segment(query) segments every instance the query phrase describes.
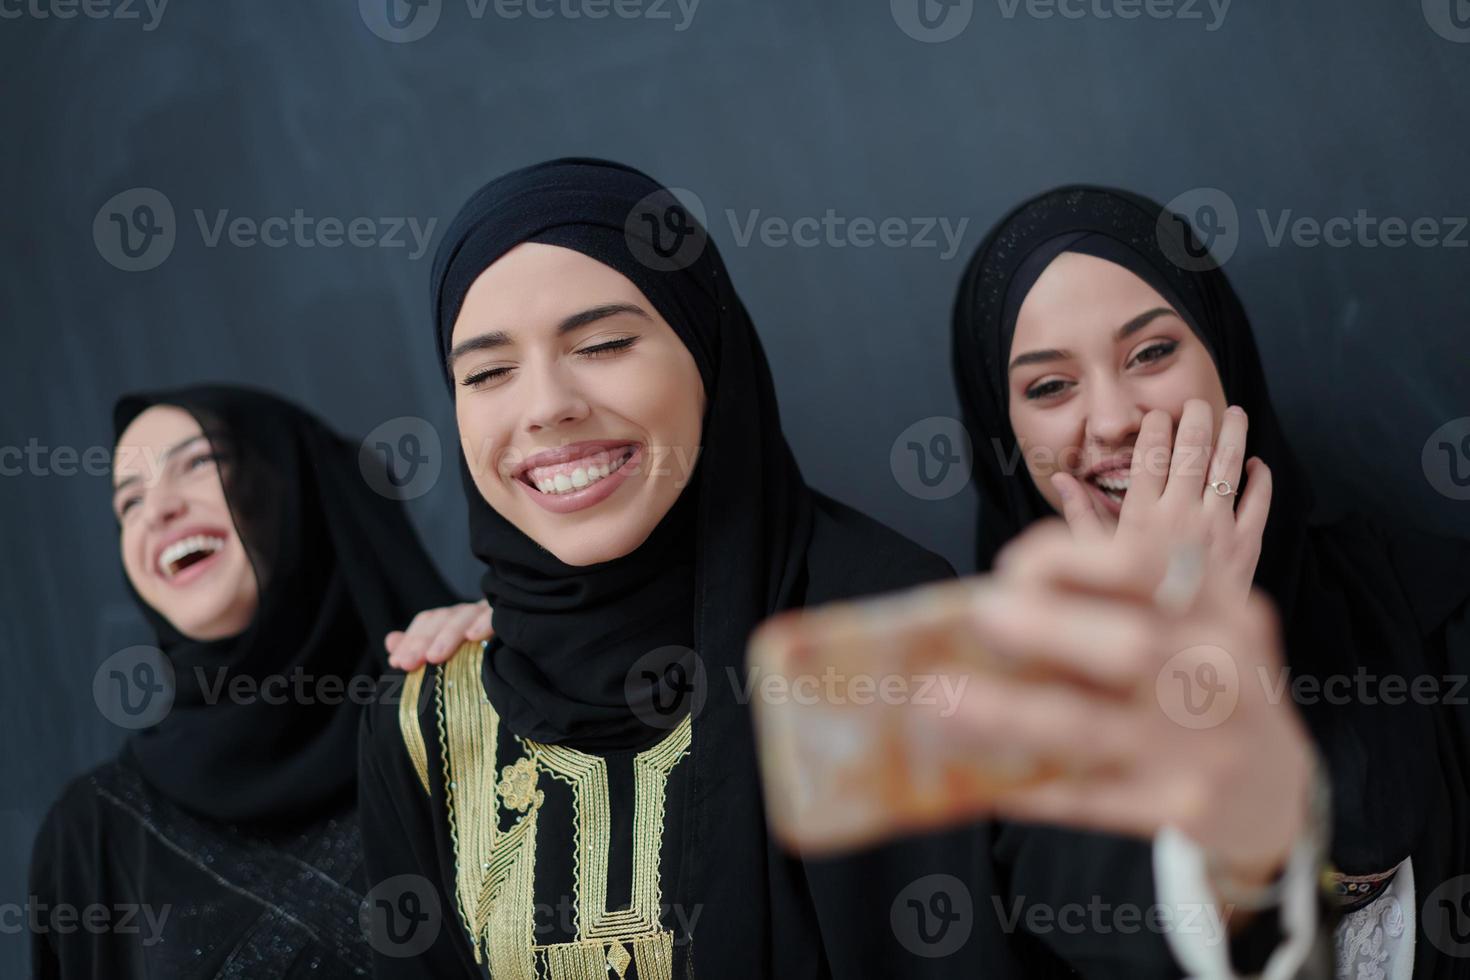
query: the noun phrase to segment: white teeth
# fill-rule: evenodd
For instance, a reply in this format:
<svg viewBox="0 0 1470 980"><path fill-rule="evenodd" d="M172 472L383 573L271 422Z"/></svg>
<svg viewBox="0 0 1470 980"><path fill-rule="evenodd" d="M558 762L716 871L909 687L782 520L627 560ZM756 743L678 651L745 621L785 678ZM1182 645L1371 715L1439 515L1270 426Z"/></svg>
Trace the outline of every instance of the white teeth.
<svg viewBox="0 0 1470 980"><path fill-rule="evenodd" d="M1115 491L1126 492L1130 484L1130 477L1114 478L1109 478L1099 477L1094 480L1102 489Z"/></svg>
<svg viewBox="0 0 1470 980"><path fill-rule="evenodd" d="M175 573L171 570L175 564L187 556L197 553L212 553L224 548L225 538L212 535L194 535L175 542L162 551L158 560L158 568L165 577L172 577Z"/></svg>
<svg viewBox="0 0 1470 980"><path fill-rule="evenodd" d="M631 450L606 464L590 464L578 467L569 474L559 473L549 478L534 481L534 485L539 492L550 494L559 494L581 489L609 476L623 465L632 454Z"/></svg>

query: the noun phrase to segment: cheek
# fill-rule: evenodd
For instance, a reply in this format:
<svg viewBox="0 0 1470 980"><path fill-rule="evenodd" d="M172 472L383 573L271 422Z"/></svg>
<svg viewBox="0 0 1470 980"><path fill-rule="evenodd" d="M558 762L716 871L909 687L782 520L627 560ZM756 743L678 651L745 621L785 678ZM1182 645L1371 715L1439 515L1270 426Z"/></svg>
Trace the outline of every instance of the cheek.
<svg viewBox="0 0 1470 980"><path fill-rule="evenodd" d="M498 466L505 454L505 449L509 442L509 433L496 426L488 412L482 409L457 406L456 419L460 437L461 450L467 465L478 486L485 492L498 482ZM515 461L507 459L503 461L508 465Z"/></svg>
<svg viewBox="0 0 1470 980"><path fill-rule="evenodd" d="M1074 400L1070 403L1044 410L1023 404L1012 409L1010 419L1026 467L1044 493L1050 492L1048 476L1054 472L1067 470L1066 461L1070 450L1075 452L1081 441L1081 428L1069 409Z"/></svg>

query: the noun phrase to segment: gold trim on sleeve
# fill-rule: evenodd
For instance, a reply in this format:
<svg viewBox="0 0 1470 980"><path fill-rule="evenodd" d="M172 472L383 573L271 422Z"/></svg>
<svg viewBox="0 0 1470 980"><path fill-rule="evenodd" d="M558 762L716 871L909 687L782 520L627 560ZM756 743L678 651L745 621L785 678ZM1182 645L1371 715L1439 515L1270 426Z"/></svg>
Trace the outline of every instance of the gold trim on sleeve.
<svg viewBox="0 0 1470 980"><path fill-rule="evenodd" d="M401 735L408 755L426 795L430 793L426 747L418 716L418 707L426 668L421 666L406 675L401 691L398 718Z"/></svg>

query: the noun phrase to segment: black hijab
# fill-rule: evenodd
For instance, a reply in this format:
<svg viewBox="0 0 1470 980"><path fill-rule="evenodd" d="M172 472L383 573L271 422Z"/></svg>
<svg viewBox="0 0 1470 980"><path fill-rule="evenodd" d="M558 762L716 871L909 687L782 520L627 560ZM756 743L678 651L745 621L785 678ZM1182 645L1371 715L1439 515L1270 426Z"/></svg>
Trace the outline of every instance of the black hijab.
<svg viewBox="0 0 1470 980"><path fill-rule="evenodd" d="M679 501L645 543L627 556L586 568L564 565L494 511L481 496L461 458L473 551L487 566L481 585L493 608L494 632L486 657L486 693L513 733L600 748L646 743L664 732L651 731L639 706L651 690L625 695L624 683L633 662L669 646L655 673L708 678L706 701L695 708L679 894L698 896L705 917L721 925L700 938L700 959L729 965L763 953L769 907L758 857L767 850L750 722L725 669L743 670L746 636L763 617L796 601L811 533L813 502L782 433L772 379L759 339L712 242L674 196L652 178L627 166L594 159L559 159L510 172L477 190L448 227L435 259L432 300L441 363L468 288L488 266L521 242L541 242L577 250L623 274L640 289L692 353L703 381L707 402L699 463Z"/></svg>
<svg viewBox="0 0 1470 980"><path fill-rule="evenodd" d="M956 301L953 324L953 364L965 419L975 446L975 472L982 503L976 555L980 569L989 568L999 548L1033 521L1053 513L1023 468L1009 419L1007 365L1020 304L1050 262L1065 251L1081 252L1113 262L1141 277L1172 305L1212 354L1229 404L1242 405L1250 420L1247 453L1261 457L1272 470L1273 500L1255 580L1276 602L1282 616L1292 677L1355 676L1360 669L1378 677L1398 675L1411 680L1425 672L1420 637L1404 595L1389 570L1384 544L1369 527L1353 520L1322 528L1310 528L1311 492L1275 417L1249 321L1233 289L1185 220L1143 197L1104 188L1073 186L1047 192L1020 205L992 229L969 264ZM1368 704L1357 698L1336 706L1321 698L1300 707L1328 764L1334 785L1334 862L1347 875L1387 872L1406 858L1419 840L1437 785L1432 713L1423 705Z"/></svg>
<svg viewBox="0 0 1470 980"><path fill-rule="evenodd" d="M420 610L454 600L419 542L401 504L373 491L360 468L358 448L295 405L263 391L224 386L199 387L124 395L113 408L115 438L145 409L160 404L182 408L197 420L221 462L221 478L234 523L259 584L259 606L249 626L237 636L205 642L187 638L128 586L175 672L174 706L159 724L129 737L123 752L155 789L195 813L226 822L300 823L351 802L356 784L356 742L360 703L370 697L386 661L381 638ZM226 693L233 678L249 678L254 690L277 690L255 686L275 677L285 678L286 703L273 704L263 697L232 699ZM309 696L296 698L300 676Z"/></svg>

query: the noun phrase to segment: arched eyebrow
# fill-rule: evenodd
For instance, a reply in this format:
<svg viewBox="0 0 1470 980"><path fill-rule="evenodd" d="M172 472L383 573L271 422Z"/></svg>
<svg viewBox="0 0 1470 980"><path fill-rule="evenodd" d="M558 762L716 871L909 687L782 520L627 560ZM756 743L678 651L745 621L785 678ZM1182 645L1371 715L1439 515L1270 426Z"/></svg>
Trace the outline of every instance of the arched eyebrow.
<svg viewBox="0 0 1470 980"><path fill-rule="evenodd" d="M1125 322L1114 334L1114 342L1121 342L1142 329L1161 316L1178 316L1177 312L1171 308L1159 307L1142 313ZM1009 367L1010 372L1029 364L1046 363L1069 358L1073 356L1069 351L1058 349L1042 349L1021 354L1014 358Z"/></svg>
<svg viewBox="0 0 1470 980"><path fill-rule="evenodd" d="M621 314L630 314L651 320L648 313L636 305L624 303L602 304L570 315L557 325L555 334L559 337L604 319ZM446 366L452 374L457 359L471 353L507 346L513 343L511 335L503 329L480 334L466 339L453 347L446 358Z"/></svg>

